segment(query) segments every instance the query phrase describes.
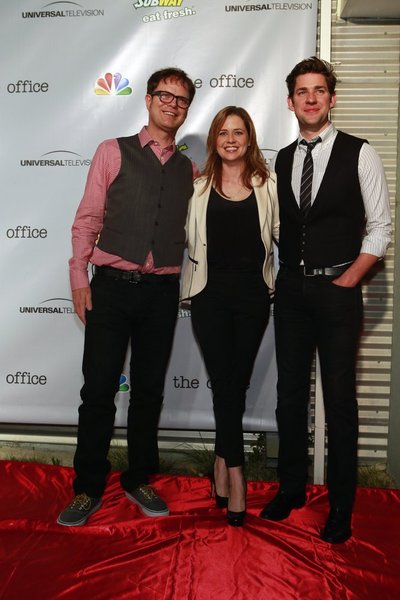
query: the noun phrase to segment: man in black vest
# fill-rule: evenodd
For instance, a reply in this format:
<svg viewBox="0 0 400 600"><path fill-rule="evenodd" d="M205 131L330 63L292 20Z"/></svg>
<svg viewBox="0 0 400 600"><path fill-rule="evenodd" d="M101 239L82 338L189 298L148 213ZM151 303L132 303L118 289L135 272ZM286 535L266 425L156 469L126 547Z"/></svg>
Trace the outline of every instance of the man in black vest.
<svg viewBox="0 0 400 600"><path fill-rule="evenodd" d="M115 418L114 396L117 392L129 341L131 345L130 377L131 391L127 430L129 469L121 475L121 483L127 497L149 516L164 516L170 514L167 505L148 484L150 476L159 470L157 432L167 365L170 354L178 309L179 276L185 242L184 229L188 203L193 191L194 165L175 147L175 134L185 120L195 93L194 83L181 69L170 68L157 71L148 79L145 100L149 115L148 125L135 136L108 140L100 144L92 161L84 194L76 215L72 230L73 255L70 261L70 276L75 310L85 327L85 340L83 362L84 384L81 391L82 404L79 409L78 442L74 460L76 475L74 482L75 497L58 517L58 524L69 526L83 525L91 514L99 509L110 467L107 457ZM94 267L94 275L89 287L87 268L89 261Z"/></svg>
<svg viewBox="0 0 400 600"><path fill-rule="evenodd" d="M327 478L330 513L321 537L329 543L342 543L351 536L351 517L356 485L357 467L358 414L355 383L356 357L363 313L360 282L373 265L384 256L390 240L390 212L387 187L381 161L371 146L365 141L336 130L327 118L336 101L335 87L336 78L331 65L313 56L297 64L287 78L289 108L297 116L300 132L299 139L279 152L275 164L277 174L280 213L279 270L276 287L275 310L276 347L278 370L278 401L276 413L280 440L278 471L280 486L277 496L260 512L262 518L278 521L288 517L292 509L303 507L306 501L307 461L308 438L307 433L311 365L315 348L319 353L328 437L328 465Z"/></svg>

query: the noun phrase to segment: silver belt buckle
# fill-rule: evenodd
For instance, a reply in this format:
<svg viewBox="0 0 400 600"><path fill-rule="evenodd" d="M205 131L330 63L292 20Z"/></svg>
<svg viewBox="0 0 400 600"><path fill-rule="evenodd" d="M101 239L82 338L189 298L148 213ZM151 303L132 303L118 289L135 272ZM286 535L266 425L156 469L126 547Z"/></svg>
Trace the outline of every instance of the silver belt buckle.
<svg viewBox="0 0 400 600"><path fill-rule="evenodd" d="M319 275L323 275L324 273L324 268L318 268L310 269L311 272L307 273L307 269L304 265L304 276L310 277L314 277Z"/></svg>

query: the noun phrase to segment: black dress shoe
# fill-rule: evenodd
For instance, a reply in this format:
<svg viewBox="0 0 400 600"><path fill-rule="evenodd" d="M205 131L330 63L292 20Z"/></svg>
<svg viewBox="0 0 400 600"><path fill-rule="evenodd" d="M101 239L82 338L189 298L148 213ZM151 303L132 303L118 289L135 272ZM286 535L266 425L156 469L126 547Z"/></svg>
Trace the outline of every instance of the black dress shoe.
<svg viewBox="0 0 400 600"><path fill-rule="evenodd" d="M261 518L275 521L279 521L288 517L293 508L302 508L305 504L306 498L305 493L289 494L281 490L279 490L275 497L264 508L259 515Z"/></svg>
<svg viewBox="0 0 400 600"><path fill-rule="evenodd" d="M351 517L352 515L351 510L339 508L331 508L327 522L321 536L323 540L329 543L336 544L343 543L350 538L352 534L351 525Z"/></svg>

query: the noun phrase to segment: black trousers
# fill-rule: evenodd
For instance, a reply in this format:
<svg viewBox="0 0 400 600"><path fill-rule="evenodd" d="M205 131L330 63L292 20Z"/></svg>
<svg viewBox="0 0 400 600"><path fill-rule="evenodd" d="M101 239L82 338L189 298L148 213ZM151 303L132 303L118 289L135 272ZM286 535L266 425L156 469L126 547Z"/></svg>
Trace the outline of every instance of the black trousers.
<svg viewBox="0 0 400 600"><path fill-rule="evenodd" d="M351 509L354 498L357 476L358 415L355 378L356 358L363 314L361 287L345 288L332 283L333 277L319 276L309 277L282 267L278 273L274 311L278 373L278 400L276 412L280 442L278 472L282 489L290 493L303 492L307 478L307 433L310 384L310 373L314 350L318 348L320 361L328 439L328 455L327 482L331 506Z"/></svg>
<svg viewBox="0 0 400 600"><path fill-rule="evenodd" d="M193 328L203 355L206 368L210 378L213 395L213 404L216 426L216 437L215 450L217 455L223 457L228 467L242 466L244 462L242 419L245 408L246 391L249 385L254 363L269 317L270 299L267 287L261 274L210 271L205 289L199 294L192 298L191 311Z"/></svg>
<svg viewBox="0 0 400 600"><path fill-rule="evenodd" d="M131 391L127 425L129 468L121 477L122 486L127 490L131 490L141 483L147 483L149 475L159 470L159 460L157 438L158 422L162 404L165 375L171 350L178 308L179 280L158 280L154 283L141 282L137 284L96 274L91 283L93 307L87 314L83 362L84 384L81 391L82 404L79 409L78 442L74 462L76 477L74 483L75 493L85 492L92 497L101 497L110 468L107 456L113 429L116 407L113 399L119 388L119 383L129 341L131 342L130 380Z"/></svg>

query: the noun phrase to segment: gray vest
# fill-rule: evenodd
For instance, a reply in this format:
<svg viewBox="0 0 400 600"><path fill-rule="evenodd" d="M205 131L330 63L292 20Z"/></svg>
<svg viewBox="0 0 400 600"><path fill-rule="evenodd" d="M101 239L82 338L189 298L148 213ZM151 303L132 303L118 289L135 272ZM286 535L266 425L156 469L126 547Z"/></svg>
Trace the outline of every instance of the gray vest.
<svg viewBox="0 0 400 600"><path fill-rule="evenodd" d="M181 265L185 243L185 226L188 202L193 192L193 173L191 161L177 150L163 166L148 145L142 149L138 135L117 139L121 153L121 169L107 192L106 213L98 244L101 250L138 264L143 264L150 250L152 253L156 267Z"/></svg>

